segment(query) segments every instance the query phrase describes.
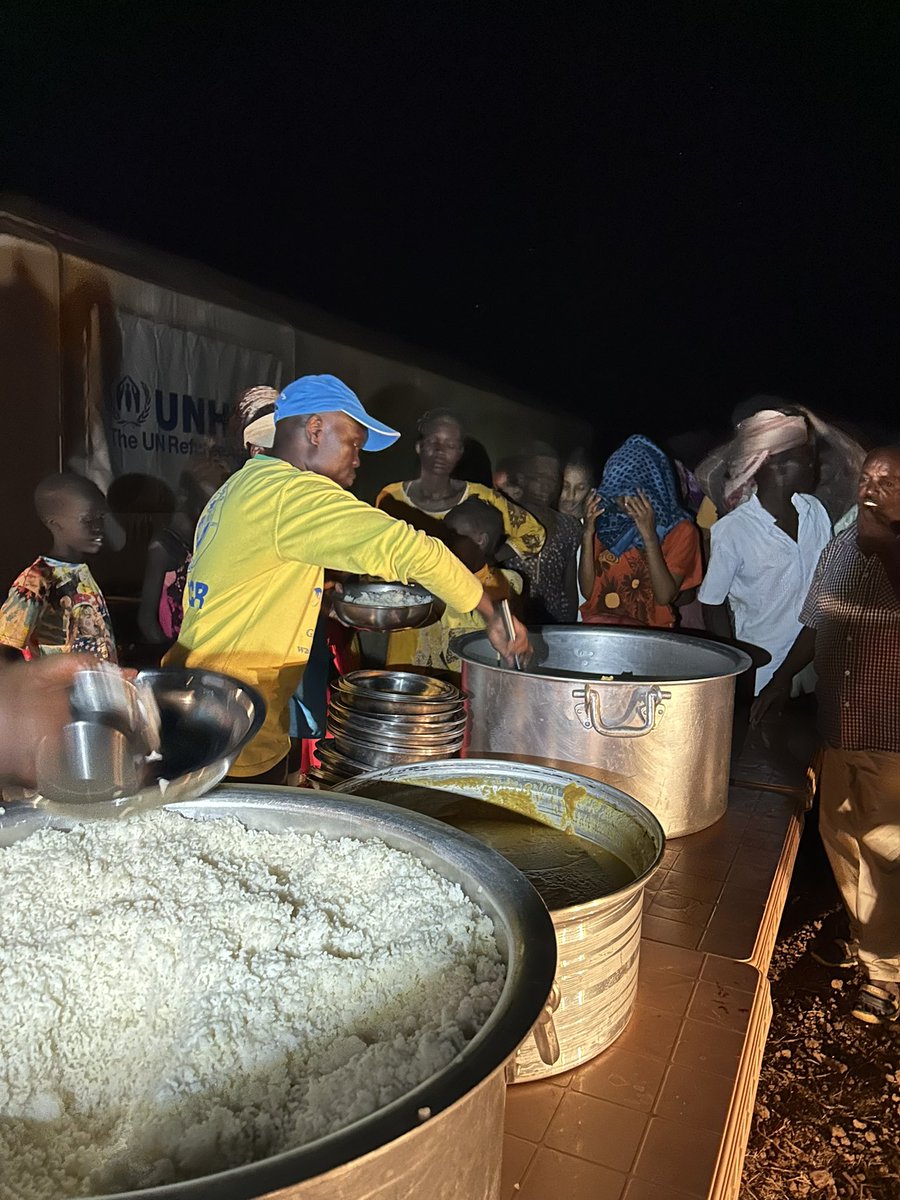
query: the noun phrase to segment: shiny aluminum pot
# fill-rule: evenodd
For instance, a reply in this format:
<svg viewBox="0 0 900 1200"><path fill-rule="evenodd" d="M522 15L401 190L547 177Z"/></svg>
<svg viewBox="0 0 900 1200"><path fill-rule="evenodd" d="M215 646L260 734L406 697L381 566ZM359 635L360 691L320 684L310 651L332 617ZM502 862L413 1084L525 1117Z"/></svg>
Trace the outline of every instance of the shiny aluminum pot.
<svg viewBox="0 0 900 1200"><path fill-rule="evenodd" d="M262 1197L280 1200L399 1200L427 1196L431 1200L498 1200L507 1064L537 1019L543 1017L557 964L551 918L530 883L501 856L442 823L383 804L333 795L265 787L224 787L201 799L170 807L190 819L236 818L249 828L278 832L291 830L318 831L330 837L379 838L391 847L406 851L461 887L493 920L498 944L507 960L507 978L500 1001L480 1032L449 1065L399 1100L334 1134L271 1158L195 1180L108 1196L104 1200L241 1200ZM0 819L0 848L42 827L69 828L74 822L24 807L10 808Z"/></svg>
<svg viewBox="0 0 900 1200"><path fill-rule="evenodd" d="M502 664L483 632L464 635L453 644L462 662L462 686L468 694L468 725L462 757L514 758L598 778L634 796L658 817L668 837L682 836L710 826L724 814L727 804L735 677L752 666L750 658L740 650L710 640L663 631L582 625L534 628L530 632L536 653L527 670L517 671Z"/></svg>
<svg viewBox="0 0 900 1200"><path fill-rule="evenodd" d="M595 780L528 764L472 759L410 764L370 773L339 785L336 790L428 810L427 799L430 789L472 797L533 816L550 825L568 830L615 853L634 872L634 883L579 904L551 910L558 946L558 966L551 1006L553 1026L535 1025L534 1038L523 1043L516 1056L515 1081L527 1081L569 1070L605 1050L624 1030L633 1012L637 987L644 884L660 861L666 840L659 822L643 805L618 790ZM542 1033L557 1040L558 1054L550 1053Z"/></svg>

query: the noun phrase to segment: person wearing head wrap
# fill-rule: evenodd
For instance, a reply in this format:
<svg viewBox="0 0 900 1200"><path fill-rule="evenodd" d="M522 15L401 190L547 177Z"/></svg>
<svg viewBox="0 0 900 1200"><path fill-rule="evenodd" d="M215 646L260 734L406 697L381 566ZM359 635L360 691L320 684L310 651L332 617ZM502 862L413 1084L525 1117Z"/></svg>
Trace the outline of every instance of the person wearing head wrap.
<svg viewBox="0 0 900 1200"><path fill-rule="evenodd" d="M679 597L697 587L703 574L698 531L681 503L673 470L664 452L646 437L634 434L607 460L599 490L588 497L579 575L581 593L588 597L581 609L584 622L668 628L676 622L674 606Z"/></svg>
<svg viewBox="0 0 900 1200"><path fill-rule="evenodd" d="M721 493L726 512L712 527L709 567L699 593L707 629L723 637L732 637L764 649L770 661L757 669L756 691L765 686L785 657L800 630L800 610L821 552L832 536L831 521L823 505L811 494L816 482L816 440L806 414L795 409L761 409L741 421L726 454L722 456Z"/></svg>
<svg viewBox="0 0 900 1200"><path fill-rule="evenodd" d="M288 774L289 702L307 666L323 595L325 569L372 575L389 580L416 580L460 612L480 611L490 643L511 663L513 654L530 654L526 630L516 622L512 639L505 632L502 615L473 574L444 545L350 495L362 450L379 451L393 444L400 434L369 415L352 389L332 375L314 375L295 380L278 397L275 410L276 432L271 453L252 456L213 496L200 515L187 579L184 619L177 641L165 658L166 665L205 668L234 676L258 691L267 706L262 726L231 767L232 777L257 783L284 783Z"/></svg>
<svg viewBox="0 0 900 1200"><path fill-rule="evenodd" d="M756 489L756 474L770 459L800 447L808 447L811 441L809 424L802 413L764 409L748 417L737 426L736 435L726 462L723 483L725 509L730 511L747 500Z"/></svg>
<svg viewBox="0 0 900 1200"><path fill-rule="evenodd" d="M275 431L274 405L271 412L267 411L251 420L243 429L243 443L245 451L251 457L259 453L264 453L272 448L274 443Z"/></svg>
<svg viewBox="0 0 900 1200"><path fill-rule="evenodd" d="M239 470L248 457L271 449L274 433L274 407L279 393L278 389L267 385L255 385L241 393L233 405L229 419L225 441L218 449L224 465L231 471Z"/></svg>
<svg viewBox="0 0 900 1200"><path fill-rule="evenodd" d="M275 404L279 395L278 390L268 386L260 385L249 389L242 394L237 404L237 417L240 428L241 444L245 455L252 457L260 453L265 453L273 447L275 432Z"/></svg>
<svg viewBox="0 0 900 1200"><path fill-rule="evenodd" d="M273 409L279 395L278 389L267 385L257 385L248 389L241 394L237 404L237 412L241 427L245 429L248 424L262 414L264 410Z"/></svg>
<svg viewBox="0 0 900 1200"><path fill-rule="evenodd" d="M695 474L706 495L710 498L720 516L748 497L752 489L752 471L750 481L735 492L737 460L759 452L780 443L780 450L791 448L784 440L812 434L817 454L817 472L813 493L824 506L834 525L842 527L855 521L856 483L866 453L858 441L834 425L823 420L806 407L789 404L777 396L758 395L736 406L732 416L735 432L731 439L708 454L698 465Z"/></svg>

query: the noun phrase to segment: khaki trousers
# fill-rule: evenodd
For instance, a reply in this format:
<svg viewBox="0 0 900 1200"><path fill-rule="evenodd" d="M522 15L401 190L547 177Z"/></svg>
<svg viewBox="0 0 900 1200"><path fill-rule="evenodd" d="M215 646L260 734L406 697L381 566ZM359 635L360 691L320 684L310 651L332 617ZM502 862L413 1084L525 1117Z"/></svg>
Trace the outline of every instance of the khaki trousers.
<svg viewBox="0 0 900 1200"><path fill-rule="evenodd" d="M899 982L900 978L900 753L873 751L846 751L825 747L820 786L820 832L839 889L850 919L852 933L859 946L859 960L869 980Z"/></svg>

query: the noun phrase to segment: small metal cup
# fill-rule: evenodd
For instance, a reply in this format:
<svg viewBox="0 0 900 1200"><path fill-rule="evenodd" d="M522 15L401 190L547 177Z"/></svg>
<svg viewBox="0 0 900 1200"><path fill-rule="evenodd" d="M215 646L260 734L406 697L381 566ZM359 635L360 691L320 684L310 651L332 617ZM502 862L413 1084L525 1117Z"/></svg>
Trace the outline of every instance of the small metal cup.
<svg viewBox="0 0 900 1200"><path fill-rule="evenodd" d="M158 750L160 741L160 718L157 704L151 689L126 679L118 668L107 665L100 665L96 668L79 671L74 678L70 701L70 706L74 720L110 726L128 737L133 744L141 743L145 753Z"/></svg>
<svg viewBox="0 0 900 1200"><path fill-rule="evenodd" d="M64 803L114 801L137 791L140 785L139 755L135 753L133 740L119 730L104 722L80 720L65 725L59 737L45 738L39 749L37 763L37 790L47 799Z"/></svg>

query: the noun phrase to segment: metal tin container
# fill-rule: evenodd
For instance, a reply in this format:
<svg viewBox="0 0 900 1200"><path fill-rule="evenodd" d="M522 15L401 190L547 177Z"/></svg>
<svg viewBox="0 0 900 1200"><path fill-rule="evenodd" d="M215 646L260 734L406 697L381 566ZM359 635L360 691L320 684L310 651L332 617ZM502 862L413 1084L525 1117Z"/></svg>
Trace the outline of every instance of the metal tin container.
<svg viewBox="0 0 900 1200"><path fill-rule="evenodd" d="M526 670L518 671L503 666L484 633L467 634L455 641L470 713L462 757L510 758L547 765L600 779L634 796L658 817L668 837L684 836L707 827L724 815L727 804L735 677L750 667L751 659L739 649L709 640L664 631L581 625L536 628L530 631L536 654Z"/></svg>
<svg viewBox="0 0 900 1200"><path fill-rule="evenodd" d="M332 610L337 619L350 628L362 630L393 631L419 628L439 620L444 608L443 602L421 587L397 582L372 581L366 582L357 581L345 585L342 592L335 594L332 599Z"/></svg>
<svg viewBox="0 0 900 1200"><path fill-rule="evenodd" d="M460 750L463 742L466 719L463 694L452 684L412 672L385 670L359 670L340 679L328 713L327 730L331 737L319 741L317 749L320 765L310 772L310 779L327 787L345 778L401 763L453 756Z"/></svg>
<svg viewBox="0 0 900 1200"><path fill-rule="evenodd" d="M556 964L553 929L544 905L526 879L499 855L444 824L379 803L332 795L247 786L223 788L203 798L170 807L190 819L236 818L248 827L279 833L291 830L318 831L329 837L379 838L389 846L409 852L455 883L492 918L499 947L507 960L507 978L499 1003L478 1034L447 1067L397 1101L327 1137L264 1160L191 1181L108 1196L103 1200L204 1200L214 1194L218 1200L247 1200L264 1196L280 1200L402 1200L414 1195L444 1200L496 1200L499 1195L506 1068L511 1056L544 1010ZM0 816L0 848L44 827L71 828L73 821L22 807Z"/></svg>
<svg viewBox="0 0 900 1200"><path fill-rule="evenodd" d="M356 795L371 795L401 805L411 798L412 789L434 789L469 796L521 812L532 812L547 824L570 831L615 853L635 873L633 884L582 904L551 911L559 949L554 995L553 1025L560 1055L551 1062L545 1046L532 1037L520 1047L516 1059L516 1081L528 1081L568 1070L602 1052L622 1033L633 1011L637 986L644 883L660 861L666 840L659 822L643 805L616 789L595 780L532 765L502 761L453 759L439 762L411 764L371 773L341 785L339 790Z"/></svg>

